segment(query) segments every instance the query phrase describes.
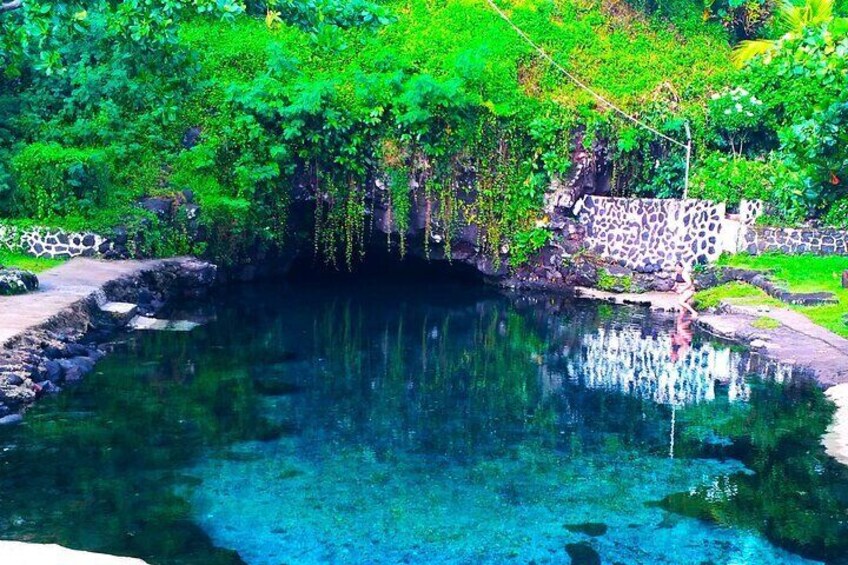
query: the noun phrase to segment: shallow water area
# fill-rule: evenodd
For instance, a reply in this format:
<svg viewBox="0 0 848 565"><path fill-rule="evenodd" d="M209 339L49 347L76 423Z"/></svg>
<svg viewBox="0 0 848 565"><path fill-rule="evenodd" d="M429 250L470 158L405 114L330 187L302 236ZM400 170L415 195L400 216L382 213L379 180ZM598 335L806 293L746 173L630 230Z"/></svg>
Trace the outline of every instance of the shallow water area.
<svg viewBox="0 0 848 565"><path fill-rule="evenodd" d="M848 554L848 469L829 458L818 442L834 410L821 391L784 367L773 366L647 311L545 295L507 294L455 283L399 284L364 280L339 283L233 287L213 301L186 308L178 317L209 322L188 334L159 333L127 335L90 378L35 407L20 428L0 430L0 538L58 542L71 547L143 557L152 563L532 563L841 563Z"/></svg>

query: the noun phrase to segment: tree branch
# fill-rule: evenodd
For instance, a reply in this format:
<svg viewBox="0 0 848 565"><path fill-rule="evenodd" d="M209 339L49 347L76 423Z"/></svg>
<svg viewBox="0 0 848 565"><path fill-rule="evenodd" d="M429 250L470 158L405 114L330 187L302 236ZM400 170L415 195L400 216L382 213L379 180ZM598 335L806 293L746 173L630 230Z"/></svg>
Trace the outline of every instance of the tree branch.
<svg viewBox="0 0 848 565"><path fill-rule="evenodd" d="M23 5L23 0L11 0L11 1L0 4L0 13L12 11L21 8Z"/></svg>

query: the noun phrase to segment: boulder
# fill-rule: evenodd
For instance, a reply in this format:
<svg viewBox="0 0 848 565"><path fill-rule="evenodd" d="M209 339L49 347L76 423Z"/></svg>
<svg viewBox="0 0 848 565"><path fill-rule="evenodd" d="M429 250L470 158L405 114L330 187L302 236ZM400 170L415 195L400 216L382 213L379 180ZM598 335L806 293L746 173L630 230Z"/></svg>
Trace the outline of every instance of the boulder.
<svg viewBox="0 0 848 565"><path fill-rule="evenodd" d="M39 285L36 275L28 271L15 268L4 268L0 267L0 294L5 296L22 294L36 290Z"/></svg>

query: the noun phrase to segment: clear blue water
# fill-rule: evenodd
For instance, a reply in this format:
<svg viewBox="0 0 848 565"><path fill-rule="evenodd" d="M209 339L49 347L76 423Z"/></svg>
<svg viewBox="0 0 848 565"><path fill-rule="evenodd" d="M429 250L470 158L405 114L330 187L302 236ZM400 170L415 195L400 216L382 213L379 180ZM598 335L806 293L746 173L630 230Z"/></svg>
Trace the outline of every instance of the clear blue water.
<svg viewBox="0 0 848 565"><path fill-rule="evenodd" d="M770 564L843 563L848 555L848 470L828 457L818 442L833 413L822 392L797 375L699 335L672 359L673 321L646 312L543 295L501 295L488 290L443 283L394 285L346 281L344 285L256 286L237 289L179 315L203 316L209 323L190 334L139 334L123 337L89 379L34 408L19 429L0 429L0 537L39 541L142 557L154 563L279 565L283 563L617 563Z"/></svg>

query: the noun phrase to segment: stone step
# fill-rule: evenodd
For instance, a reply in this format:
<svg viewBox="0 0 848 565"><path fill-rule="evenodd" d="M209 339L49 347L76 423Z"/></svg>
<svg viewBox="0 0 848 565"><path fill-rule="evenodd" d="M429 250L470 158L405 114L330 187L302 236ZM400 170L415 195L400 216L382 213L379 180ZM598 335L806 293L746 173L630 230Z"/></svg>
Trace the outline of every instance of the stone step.
<svg viewBox="0 0 848 565"><path fill-rule="evenodd" d="M107 302L100 305L100 309L105 313L110 314L115 320L121 324L124 324L131 320L138 313L138 307L136 304L123 302Z"/></svg>
<svg viewBox="0 0 848 565"><path fill-rule="evenodd" d="M168 320L152 318L144 316L135 316L129 323L129 327L134 330L153 331L168 331L185 332L193 330L200 325L196 322L185 320Z"/></svg>

